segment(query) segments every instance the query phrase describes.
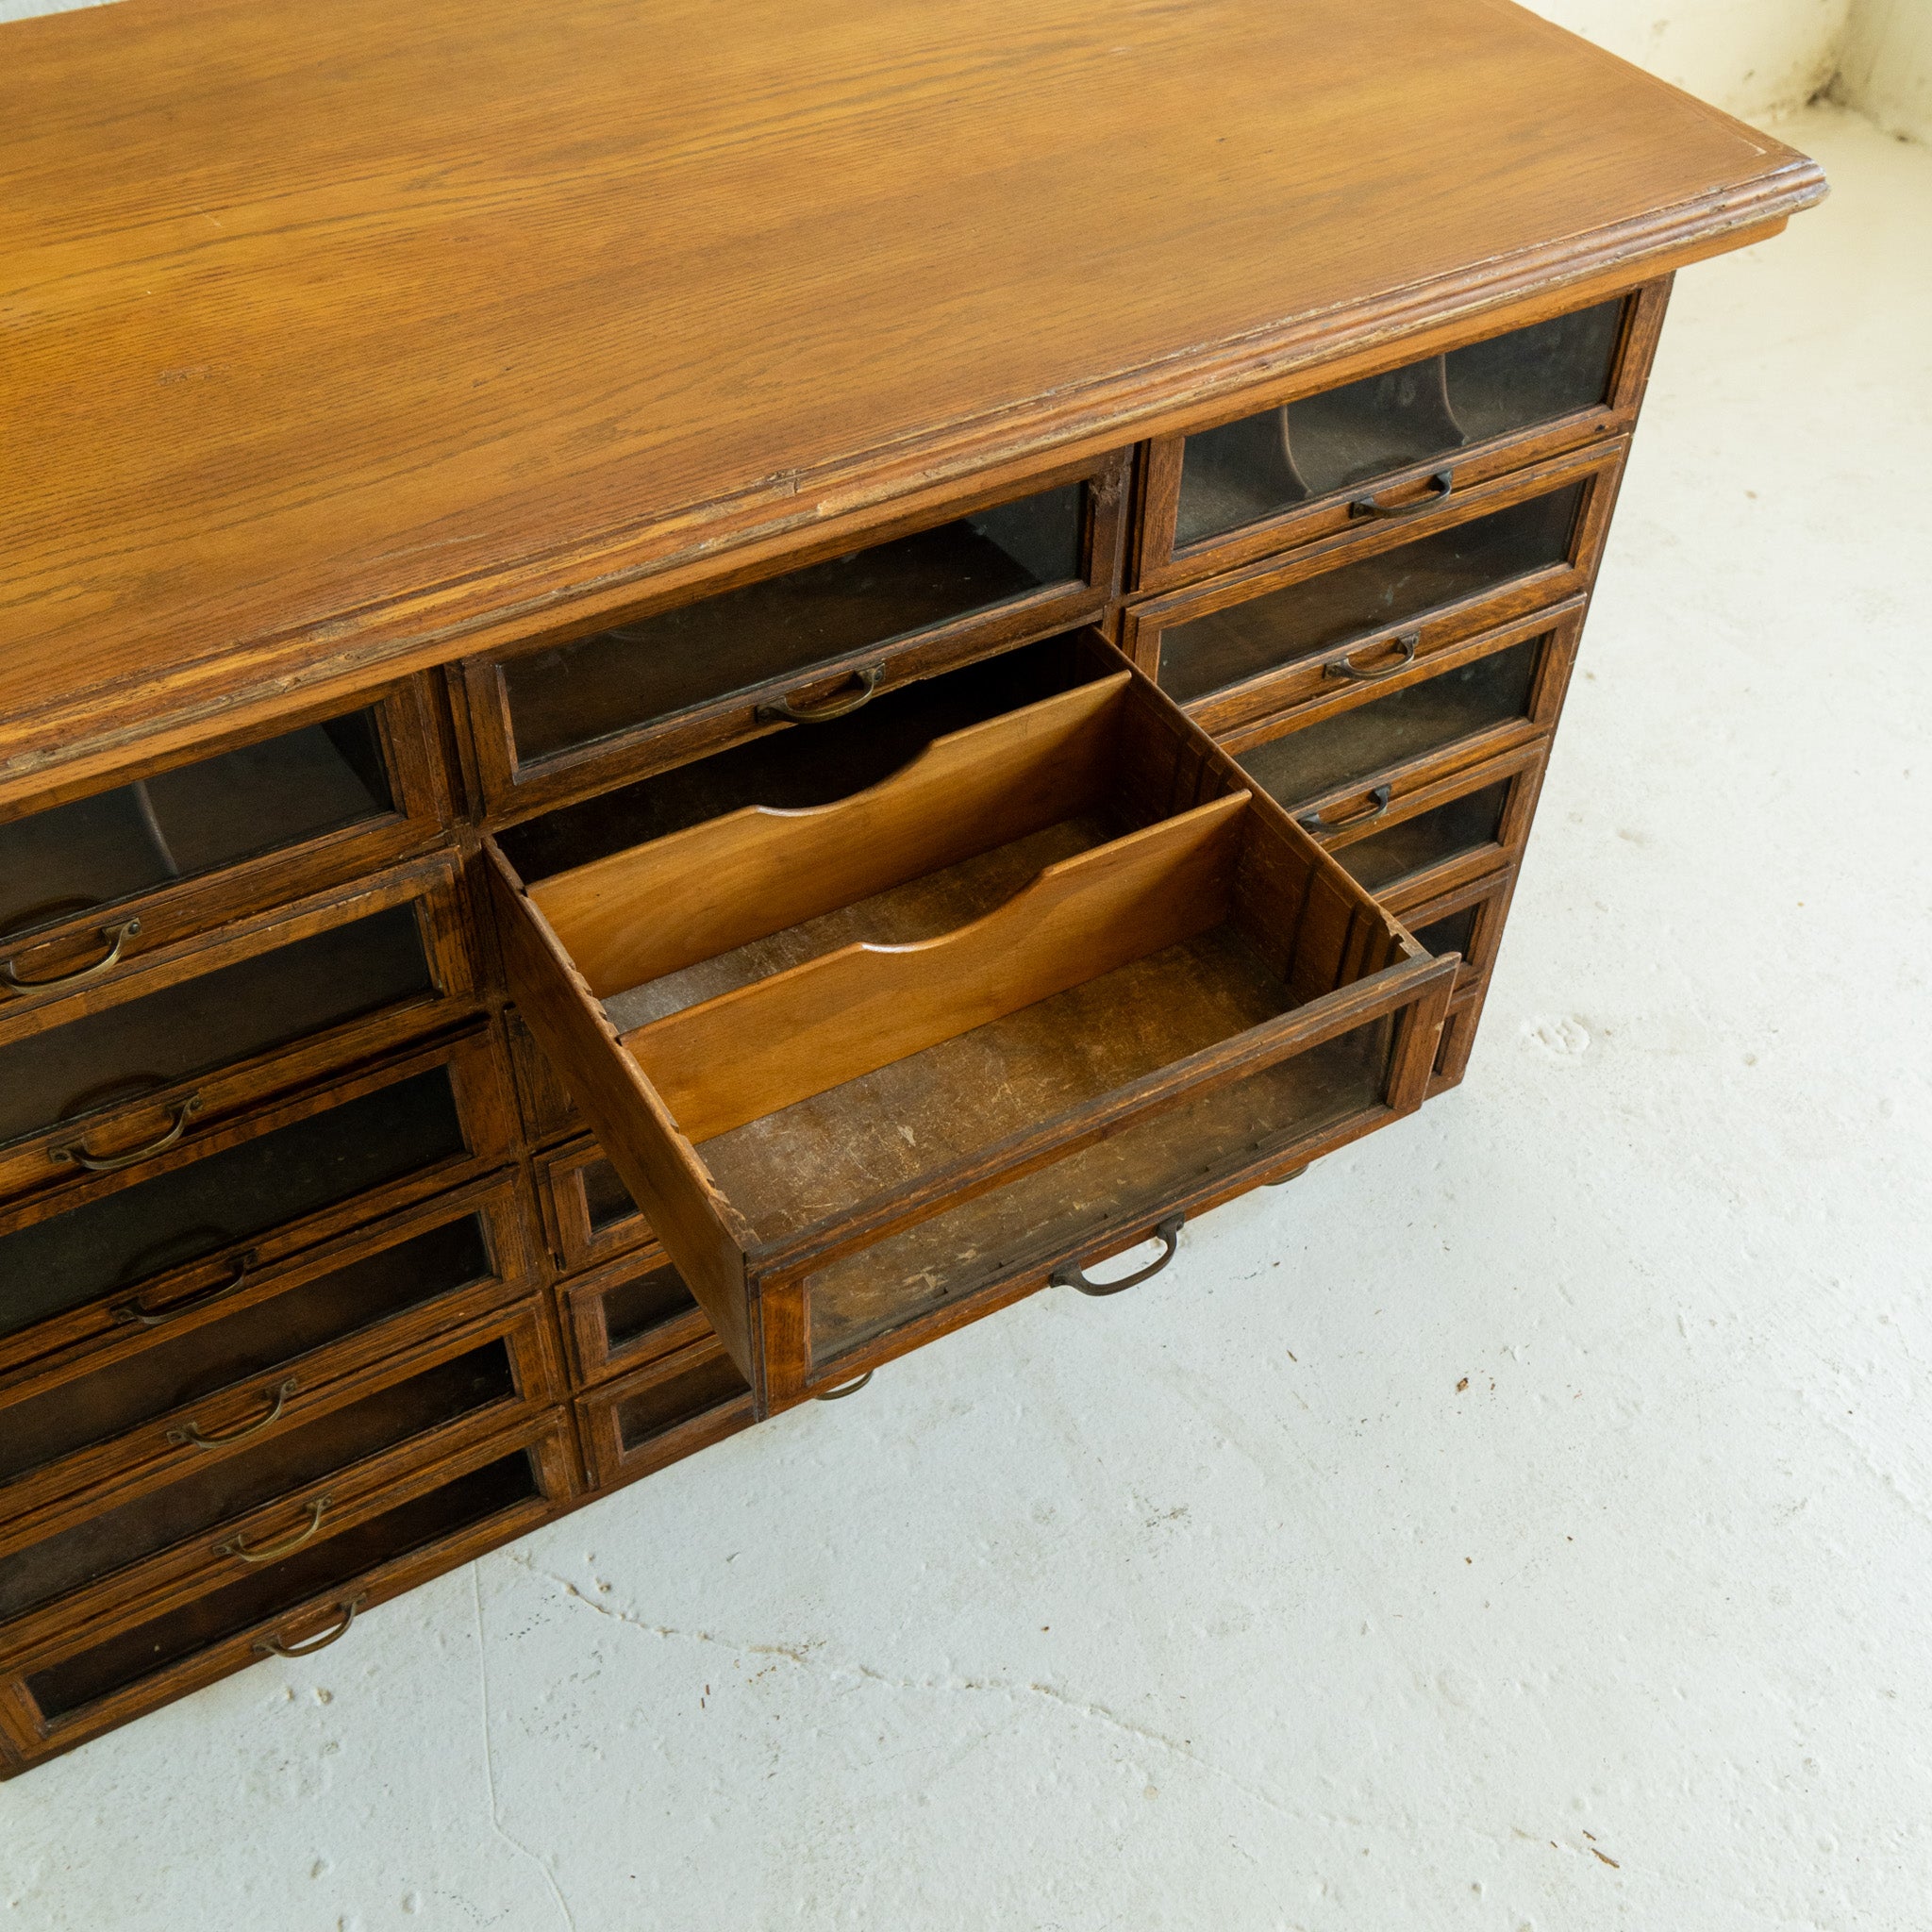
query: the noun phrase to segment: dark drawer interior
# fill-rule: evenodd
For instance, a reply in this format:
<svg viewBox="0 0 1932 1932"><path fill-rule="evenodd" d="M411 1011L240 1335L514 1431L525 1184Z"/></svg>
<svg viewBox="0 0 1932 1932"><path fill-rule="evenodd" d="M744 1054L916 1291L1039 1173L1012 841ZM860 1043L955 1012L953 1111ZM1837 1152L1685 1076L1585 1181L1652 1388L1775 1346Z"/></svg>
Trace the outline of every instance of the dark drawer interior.
<svg viewBox="0 0 1932 1932"><path fill-rule="evenodd" d="M105 906L392 812L395 800L374 710L363 709L0 825L0 936L26 933L96 905Z"/></svg>
<svg viewBox="0 0 1932 1932"><path fill-rule="evenodd" d="M1176 544L1193 544L1342 490L1371 491L1379 480L1488 440L1527 430L1607 400L1624 305L1618 298L1190 436L1185 440L1176 526Z"/></svg>
<svg viewBox="0 0 1932 1932"><path fill-rule="evenodd" d="M0 1619L11 1618L380 1452L517 1392L509 1349L500 1339L266 1441L256 1448L213 1460L208 1466L0 1559Z"/></svg>
<svg viewBox="0 0 1932 1932"><path fill-rule="evenodd" d="M526 763L589 745L657 718L777 680L796 680L815 667L998 606L1048 587L1082 581L1083 485L1075 482L503 663L502 671L518 760Z"/></svg>
<svg viewBox="0 0 1932 1932"><path fill-rule="evenodd" d="M1579 481L1196 618L1164 626L1159 641L1158 681L1178 702L1189 703L1334 646L1421 618L1433 610L1566 561L1586 486Z"/></svg>
<svg viewBox="0 0 1932 1932"><path fill-rule="evenodd" d="M493 1272L481 1215L473 1213L434 1227L209 1323L175 1334L162 1330L138 1354L0 1411L0 1482L253 1376L273 1382L276 1372L308 1352L343 1340L365 1327L489 1276Z"/></svg>
<svg viewBox="0 0 1932 1932"><path fill-rule="evenodd" d="M450 1074L439 1067L304 1117L259 1136L0 1237L0 1334L118 1289L132 1288L164 1270L227 1249L258 1234L466 1152L465 1134Z"/></svg>
<svg viewBox="0 0 1932 1932"><path fill-rule="evenodd" d="M425 1548L542 1494L531 1454L520 1452L482 1467L249 1575L239 1578L174 1611L133 1628L30 1675L25 1683L44 1720L66 1716L306 1601L343 1588L376 1567Z"/></svg>
<svg viewBox="0 0 1932 1932"><path fill-rule="evenodd" d="M0 1046L0 1143L61 1123L84 1121L197 1074L243 1060L436 989L415 907L407 902Z"/></svg>

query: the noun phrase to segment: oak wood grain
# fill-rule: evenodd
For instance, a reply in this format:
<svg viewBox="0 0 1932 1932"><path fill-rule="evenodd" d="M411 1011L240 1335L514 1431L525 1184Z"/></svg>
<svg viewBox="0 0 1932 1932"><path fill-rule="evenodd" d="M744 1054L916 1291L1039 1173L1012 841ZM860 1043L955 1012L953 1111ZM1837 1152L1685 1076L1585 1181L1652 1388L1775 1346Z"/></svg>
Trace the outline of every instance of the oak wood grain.
<svg viewBox="0 0 1932 1932"><path fill-rule="evenodd" d="M625 595L645 576L1053 455L1064 460L1291 368L1614 272L1627 281L1767 232L1824 192L1815 164L1500 0L1304 0L1294 8L1162 0L991 0L968 10L915 0L811 7L747 0L725 25L700 0L641 8L608 0L435 0L402 16L377 0L128 0L7 26L0 73L0 295L10 329L4 413L14 424L0 623L0 784L123 757L137 740L430 662Z"/></svg>

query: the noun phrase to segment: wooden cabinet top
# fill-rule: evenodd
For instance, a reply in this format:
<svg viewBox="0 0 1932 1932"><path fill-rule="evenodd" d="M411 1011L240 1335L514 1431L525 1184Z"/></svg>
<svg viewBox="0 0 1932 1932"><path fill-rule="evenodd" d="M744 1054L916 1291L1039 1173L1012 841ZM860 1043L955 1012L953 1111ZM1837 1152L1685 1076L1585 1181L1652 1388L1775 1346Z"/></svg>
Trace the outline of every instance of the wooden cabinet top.
<svg viewBox="0 0 1932 1932"><path fill-rule="evenodd" d="M75 785L130 753L609 608L733 546L760 547L957 479L1129 441L1257 377L1543 295L1615 287L1769 232L1824 188L1806 158L1500 0L432 0L400 10L386 0L127 0L0 28L0 418L7 448L0 631L0 799Z"/></svg>

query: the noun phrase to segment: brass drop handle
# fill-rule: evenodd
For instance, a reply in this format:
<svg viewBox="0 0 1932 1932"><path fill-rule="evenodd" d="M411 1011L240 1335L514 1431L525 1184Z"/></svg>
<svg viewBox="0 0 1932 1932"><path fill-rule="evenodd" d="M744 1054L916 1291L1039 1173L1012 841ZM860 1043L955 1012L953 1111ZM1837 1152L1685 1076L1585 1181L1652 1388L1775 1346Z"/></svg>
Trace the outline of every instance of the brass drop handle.
<svg viewBox="0 0 1932 1932"><path fill-rule="evenodd" d="M825 723L849 715L867 704L876 692L882 675L882 666L867 666L855 673L859 688L853 695L816 707L799 708L785 699L760 705L756 708L755 716L758 722L766 723L782 721L808 724Z"/></svg>
<svg viewBox="0 0 1932 1932"><path fill-rule="evenodd" d="M1072 1287L1088 1295L1108 1296L1140 1285L1161 1272L1172 1260L1177 1251L1178 1238L1185 1222L1185 1214L1177 1213L1158 1224L1154 1236L1164 1245L1162 1254L1145 1267L1115 1282L1102 1284L1090 1281L1077 1263L1067 1263L1055 1270L1050 1277L1052 1285Z"/></svg>
<svg viewBox="0 0 1932 1932"><path fill-rule="evenodd" d="M1324 820L1319 808L1298 815L1297 823L1309 831L1319 833L1334 833L1370 823L1381 817L1389 808L1392 792L1389 784L1375 786L1367 795L1371 808L1339 821Z"/></svg>
<svg viewBox="0 0 1932 1932"><path fill-rule="evenodd" d="M115 1306L110 1312L117 1322L153 1327L200 1309L238 1292L247 1284L249 1273L257 1258L254 1250L248 1250L234 1257L232 1277L156 1311L145 1307L139 1299Z"/></svg>
<svg viewBox="0 0 1932 1932"><path fill-rule="evenodd" d="M166 1441L177 1446L191 1445L203 1450L216 1449L251 1437L269 1427L279 1419L290 1397L298 1391L298 1380L291 1378L264 1392L264 1399L270 1404L265 1413L225 1431L215 1433L203 1432L192 1420L166 1431Z"/></svg>
<svg viewBox="0 0 1932 1932"><path fill-rule="evenodd" d="M1433 493L1414 502L1392 507L1382 504L1373 495L1351 500L1348 508L1350 518L1375 518L1392 520L1413 517L1437 508L1452 495L1454 487L1453 470L1446 470L1434 474L1429 480Z"/></svg>
<svg viewBox="0 0 1932 1932"><path fill-rule="evenodd" d="M238 1535L213 1546L213 1554L220 1557L234 1557L252 1564L272 1562L286 1557L307 1544L319 1531L332 1499L324 1495L310 1503L308 1509L308 1521L303 1527L278 1543L249 1548Z"/></svg>
<svg viewBox="0 0 1932 1932"><path fill-rule="evenodd" d="M1374 669L1363 669L1356 664L1354 650L1324 666L1324 677L1357 681L1375 681L1394 675L1413 663L1422 638L1419 630L1398 635L1392 641L1399 655Z"/></svg>
<svg viewBox="0 0 1932 1932"><path fill-rule="evenodd" d="M857 1393L868 1385L875 1372L869 1370L853 1380L835 1388L818 1393L814 1399L821 1401L838 1400Z"/></svg>
<svg viewBox="0 0 1932 1932"><path fill-rule="evenodd" d="M44 979L29 980L19 977L14 965L21 955L15 954L0 961L0 983L19 992L30 992L79 983L106 972L119 962L126 939L139 935L142 929L141 920L136 918L116 925L100 927L100 936L108 948L104 957L87 966Z"/></svg>
<svg viewBox="0 0 1932 1932"><path fill-rule="evenodd" d="M338 1622L333 1627L306 1641L291 1644L275 1636L257 1640L252 1647L259 1655L296 1659L311 1656L326 1648L348 1633L358 1614L367 1604L366 1595L344 1600L339 1607Z"/></svg>
<svg viewBox="0 0 1932 1932"><path fill-rule="evenodd" d="M175 1144L185 1133L190 1116L200 1109L203 1102L199 1093L192 1093L174 1108L171 1124L158 1138L140 1147L119 1155L98 1156L87 1153L83 1140L49 1148L49 1158L53 1162L75 1165L90 1173L109 1173L121 1171L140 1163Z"/></svg>

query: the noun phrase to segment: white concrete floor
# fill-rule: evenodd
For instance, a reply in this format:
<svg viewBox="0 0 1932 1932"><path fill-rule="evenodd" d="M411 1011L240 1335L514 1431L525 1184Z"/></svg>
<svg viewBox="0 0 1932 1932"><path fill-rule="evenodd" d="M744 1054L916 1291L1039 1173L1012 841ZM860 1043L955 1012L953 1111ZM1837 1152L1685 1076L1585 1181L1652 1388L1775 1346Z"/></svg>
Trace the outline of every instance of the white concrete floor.
<svg viewBox="0 0 1932 1932"><path fill-rule="evenodd" d="M1114 1303L1050 1292L886 1371L860 1399L792 1413L383 1610L313 1663L258 1668L0 1790L0 1924L46 1929L506 1927L734 1932L769 1926L1358 1932L1927 1927L1932 1922L1931 1065L1926 1022L1932 596L1932 156L1826 109L1780 130L1824 159L1838 192L1776 243L1683 276L1496 986L1467 1085L1417 1118L1190 1229L1168 1274Z"/></svg>

